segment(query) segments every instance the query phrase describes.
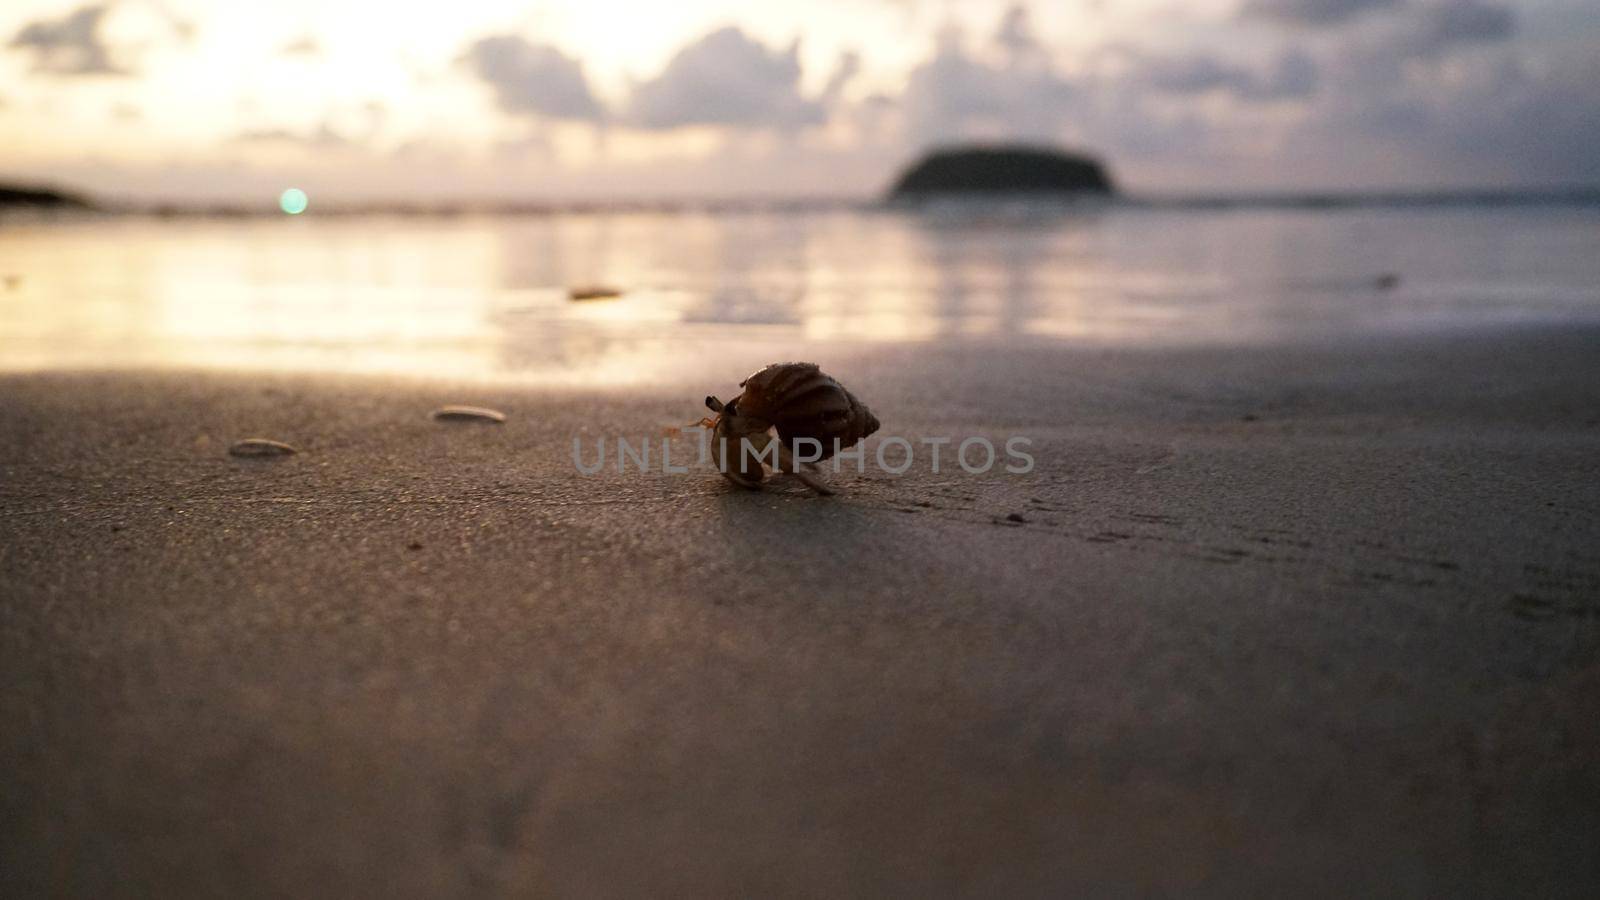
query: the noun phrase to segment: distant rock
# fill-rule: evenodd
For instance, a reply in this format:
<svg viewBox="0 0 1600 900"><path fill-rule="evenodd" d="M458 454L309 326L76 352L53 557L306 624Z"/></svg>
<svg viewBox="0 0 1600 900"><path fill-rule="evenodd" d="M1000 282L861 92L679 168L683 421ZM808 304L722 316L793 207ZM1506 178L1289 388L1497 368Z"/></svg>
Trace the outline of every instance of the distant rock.
<svg viewBox="0 0 1600 900"><path fill-rule="evenodd" d="M0 184L0 209L18 207L32 207L66 209L87 209L92 206L87 200L81 197L51 189Z"/></svg>
<svg viewBox="0 0 1600 900"><path fill-rule="evenodd" d="M941 195L999 194L1003 193L1112 194L1115 188L1103 164L1095 158L1044 147L998 145L949 147L937 149L924 156L899 177L890 192L891 199L912 199Z"/></svg>

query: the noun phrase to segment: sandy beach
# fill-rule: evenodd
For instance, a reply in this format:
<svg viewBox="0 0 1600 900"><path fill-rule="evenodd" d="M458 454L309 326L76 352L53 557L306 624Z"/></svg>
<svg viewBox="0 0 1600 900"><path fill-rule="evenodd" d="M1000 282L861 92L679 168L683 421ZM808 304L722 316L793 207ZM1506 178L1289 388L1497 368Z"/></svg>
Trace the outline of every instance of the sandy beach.
<svg viewBox="0 0 1600 900"><path fill-rule="evenodd" d="M1030 436L1038 468L1028 476L932 473L924 456L904 477L837 475L841 496L817 499L792 483L748 494L710 472L578 474L571 438L659 436L765 360L759 346L708 352L676 379L624 390L188 372L49 372L0 378L0 885L8 896L251 895L1061 896L1068 893L1584 895L1600 871L1600 331L1512 327L1428 336L1172 349L907 344L839 351L819 360L875 408L888 435ZM226 447L246 436L287 440L302 452L282 459L236 460ZM427 413L444 402L502 409L504 425L434 422Z"/></svg>

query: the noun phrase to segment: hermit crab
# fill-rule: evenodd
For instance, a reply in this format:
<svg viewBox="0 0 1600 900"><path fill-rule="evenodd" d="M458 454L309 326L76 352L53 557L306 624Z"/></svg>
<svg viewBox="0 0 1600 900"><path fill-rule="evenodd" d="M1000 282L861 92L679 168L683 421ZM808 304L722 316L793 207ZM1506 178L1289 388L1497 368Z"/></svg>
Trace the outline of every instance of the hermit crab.
<svg viewBox="0 0 1600 900"><path fill-rule="evenodd" d="M821 495L835 493L819 476L813 462L796 462L796 452L821 461L877 432L880 424L872 412L842 385L813 363L792 362L769 365L741 381L742 393L725 404L712 395L704 403L717 417L701 420L700 425L710 429L713 455L721 473L735 484L758 490L767 474L763 460L776 460L775 468L792 474Z"/></svg>

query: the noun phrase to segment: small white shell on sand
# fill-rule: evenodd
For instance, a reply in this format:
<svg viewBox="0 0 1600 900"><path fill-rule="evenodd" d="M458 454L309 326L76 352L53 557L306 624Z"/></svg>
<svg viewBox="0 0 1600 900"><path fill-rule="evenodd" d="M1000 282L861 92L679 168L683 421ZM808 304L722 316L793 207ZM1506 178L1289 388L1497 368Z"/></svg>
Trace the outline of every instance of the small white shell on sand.
<svg viewBox="0 0 1600 900"><path fill-rule="evenodd" d="M437 420L452 421L483 421L495 423L503 423L506 418L505 414L493 409L479 407L455 405L440 407L432 413L432 417Z"/></svg>
<svg viewBox="0 0 1600 900"><path fill-rule="evenodd" d="M261 438L252 438L239 441L231 445L228 451L230 455L238 457L259 458L291 455L298 452L296 448L288 444L273 440Z"/></svg>

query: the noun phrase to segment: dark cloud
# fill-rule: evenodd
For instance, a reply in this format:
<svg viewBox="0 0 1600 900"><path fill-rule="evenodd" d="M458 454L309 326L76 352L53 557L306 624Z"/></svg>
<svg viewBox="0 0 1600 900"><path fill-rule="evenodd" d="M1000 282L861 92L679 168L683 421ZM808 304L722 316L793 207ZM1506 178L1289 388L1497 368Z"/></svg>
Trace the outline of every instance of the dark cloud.
<svg viewBox="0 0 1600 900"><path fill-rule="evenodd" d="M464 58L475 74L491 87L500 108L507 113L553 119L596 121L603 118L603 110L591 90L581 62L552 46L532 43L518 36L504 35L481 38L467 49Z"/></svg>
<svg viewBox="0 0 1600 900"><path fill-rule="evenodd" d="M1278 57L1261 87L1260 97L1264 99L1293 99L1309 97L1317 92L1322 82L1321 70L1316 60L1306 53L1298 50L1288 50Z"/></svg>
<svg viewBox="0 0 1600 900"><path fill-rule="evenodd" d="M1210 55L1197 54L1179 57L1148 59L1139 75L1148 87L1161 92L1181 94L1198 94L1221 90L1237 94L1249 91L1255 82L1254 74L1247 69L1232 64Z"/></svg>
<svg viewBox="0 0 1600 900"><path fill-rule="evenodd" d="M1246 0L1241 9L1243 15L1275 20L1297 24L1321 26L1340 24L1372 10L1394 8L1400 4L1400 0Z"/></svg>
<svg viewBox="0 0 1600 900"><path fill-rule="evenodd" d="M1410 33L1415 44L1432 46L1491 42L1511 37L1515 30L1515 16L1511 8L1482 0L1247 0L1241 8L1241 15L1309 26L1326 26L1343 24L1366 13L1385 9L1394 26Z"/></svg>
<svg viewBox="0 0 1600 900"><path fill-rule="evenodd" d="M626 119L631 124L653 130L695 125L794 128L821 123L827 117L823 102L801 95L799 82L801 74L797 42L782 51L767 48L736 27L726 27L710 33L679 50L656 77L638 85L631 96Z"/></svg>
<svg viewBox="0 0 1600 900"><path fill-rule="evenodd" d="M1532 66L1510 54L1457 60L1420 58L1402 74L1387 81L1345 80L1329 93L1328 102L1312 111L1296 138L1295 150L1317 146L1337 147L1352 155L1367 146L1384 165L1406 164L1435 181L1464 177L1515 184L1600 181L1600 157L1592 150L1600 140L1600 97L1592 88L1600 79L1600 60L1586 54L1544 59Z"/></svg>
<svg viewBox="0 0 1600 900"><path fill-rule="evenodd" d="M1293 10L1301 23L1330 23L1371 11L1370 22L1288 44L1266 63L1224 55L1225 44L1199 44L1180 54L1109 44L1069 71L1028 31L1026 13L1007 12L989 43L974 48L948 33L930 57L914 70L892 106L907 144L963 138L1040 139L1086 145L1134 169L1182 173L1193 180L1258 178L1376 184L1406 179L1495 183L1580 181L1600 179L1600 94L1585 86L1600 82L1600 61L1533 59L1516 40L1518 20L1512 9L1489 0L1411 0L1407 2L1346 4L1342 7L1278 4L1278 13ZM1227 98L1227 103L1197 103L1198 98Z"/></svg>
<svg viewBox="0 0 1600 900"><path fill-rule="evenodd" d="M1434 66L1454 60L1458 71L1471 72L1471 68L1493 62L1471 58L1473 51L1500 45L1507 48L1516 31L1516 19L1510 9L1476 0L1437 0L1408 9L1366 33L1329 45L1326 61L1333 80L1338 82L1347 102L1379 104L1402 93L1420 77L1426 78ZM1430 88L1445 97L1456 88L1443 82Z"/></svg>
<svg viewBox="0 0 1600 900"><path fill-rule="evenodd" d="M1473 0L1446 0L1420 8L1418 32L1422 42L1429 47L1436 47L1480 43L1491 43L1506 40L1514 36L1516 28L1515 15L1510 8Z"/></svg>
<svg viewBox="0 0 1600 900"><path fill-rule="evenodd" d="M1244 101L1279 101L1305 98L1316 92L1321 75L1315 61L1304 52L1290 51L1280 56L1268 70L1261 71L1233 63L1219 57L1203 54L1173 57L1144 58L1131 76L1150 89L1161 93L1191 95L1222 92Z"/></svg>
<svg viewBox="0 0 1600 900"><path fill-rule="evenodd" d="M1276 150L1281 155L1357 181L1404 181L1518 184L1600 181L1600 157L1592 149L1600 140L1600 98L1591 85L1600 82L1600 59L1580 44L1538 47L1537 56L1515 39L1519 21L1511 8L1482 0L1417 0L1378 23L1321 47L1322 88L1306 102ZM1223 117L1210 130L1238 142L1247 129Z"/></svg>
<svg viewBox="0 0 1600 900"><path fill-rule="evenodd" d="M1030 13L1027 7L1019 4L1010 7L1002 18L995 36L995 43L1010 54L1020 54L1029 52L1037 48L1038 44L1033 34Z"/></svg>
<svg viewBox="0 0 1600 900"><path fill-rule="evenodd" d="M839 58L819 99L820 104L827 108L832 108L839 103L844 90L859 72L861 63L860 55L854 52L844 52Z"/></svg>
<svg viewBox="0 0 1600 900"><path fill-rule="evenodd" d="M9 47L31 52L33 56L33 71L58 75L127 75L129 71L113 61L111 52L100 33L102 22L110 7L106 5L92 5L82 7L60 18L35 21L24 26L11 40Z"/></svg>
<svg viewBox="0 0 1600 900"><path fill-rule="evenodd" d="M1522 71L1521 77L1503 79L1502 84L1478 97L1468 96L1452 106L1452 114L1441 129L1456 155L1500 166L1505 180L1600 184L1600 156L1594 149L1600 142L1600 95L1594 88L1600 81L1600 56L1580 54L1565 60L1548 61L1535 72Z"/></svg>

